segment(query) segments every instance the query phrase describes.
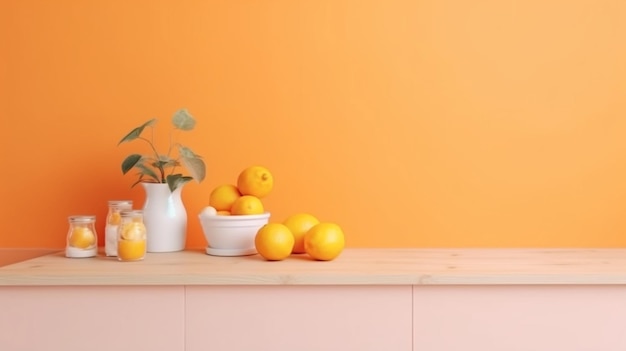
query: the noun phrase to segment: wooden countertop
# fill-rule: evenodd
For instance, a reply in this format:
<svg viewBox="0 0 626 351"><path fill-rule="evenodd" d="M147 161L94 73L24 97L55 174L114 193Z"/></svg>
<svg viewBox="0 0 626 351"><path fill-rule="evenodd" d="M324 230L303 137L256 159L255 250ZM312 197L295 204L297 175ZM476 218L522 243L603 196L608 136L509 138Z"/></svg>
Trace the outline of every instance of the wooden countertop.
<svg viewBox="0 0 626 351"><path fill-rule="evenodd" d="M295 255L283 261L273 262L265 261L258 255L239 257L215 257L207 255L202 250L189 250L173 253L149 253L142 262L122 262L101 255L94 258L70 259L63 256L62 251L13 264L0 268L0 286L20 285L33 286L72 285L466 285L557 284L626 285L626 249L358 249L346 249L335 261L324 262L311 260L305 255Z"/></svg>
<svg viewBox="0 0 626 351"><path fill-rule="evenodd" d="M31 259L52 253L59 250L40 248L0 248L0 267Z"/></svg>

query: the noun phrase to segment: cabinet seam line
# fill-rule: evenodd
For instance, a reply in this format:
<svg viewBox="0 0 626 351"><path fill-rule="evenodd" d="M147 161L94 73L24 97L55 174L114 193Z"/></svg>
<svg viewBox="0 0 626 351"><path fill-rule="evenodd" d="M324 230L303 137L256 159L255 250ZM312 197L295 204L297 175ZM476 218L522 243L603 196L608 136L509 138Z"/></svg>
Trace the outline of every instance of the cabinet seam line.
<svg viewBox="0 0 626 351"><path fill-rule="evenodd" d="M184 288L183 293L184 291L183 302L183 351L187 351L187 347L186 343L187 337L187 291L187 284L182 287Z"/></svg>

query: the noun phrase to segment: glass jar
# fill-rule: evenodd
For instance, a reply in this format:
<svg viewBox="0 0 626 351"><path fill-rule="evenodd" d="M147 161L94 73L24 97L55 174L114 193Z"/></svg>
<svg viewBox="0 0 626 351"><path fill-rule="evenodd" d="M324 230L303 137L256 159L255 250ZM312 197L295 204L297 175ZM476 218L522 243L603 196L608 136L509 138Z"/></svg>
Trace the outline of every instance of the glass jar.
<svg viewBox="0 0 626 351"><path fill-rule="evenodd" d="M108 212L106 220L105 233L105 255L112 257L117 256L117 242L118 230L121 220L121 211L131 210L133 205L132 200L112 200L108 202Z"/></svg>
<svg viewBox="0 0 626 351"><path fill-rule="evenodd" d="M66 257L77 258L93 257L97 255L97 235L95 225L96 215L74 215L68 217L69 225L69 229L67 234L65 255Z"/></svg>
<svg viewBox="0 0 626 351"><path fill-rule="evenodd" d="M117 252L118 260L123 261L134 261L141 260L145 257L146 249L146 228L143 222L143 211L139 210L120 211L121 221L118 228L117 243Z"/></svg>

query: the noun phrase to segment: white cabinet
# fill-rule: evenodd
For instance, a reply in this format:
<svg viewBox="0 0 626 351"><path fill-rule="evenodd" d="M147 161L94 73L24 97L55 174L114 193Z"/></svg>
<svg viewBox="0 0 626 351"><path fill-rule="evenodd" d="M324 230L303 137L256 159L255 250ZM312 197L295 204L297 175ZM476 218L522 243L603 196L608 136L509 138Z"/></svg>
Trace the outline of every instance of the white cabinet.
<svg viewBox="0 0 626 351"><path fill-rule="evenodd" d="M186 292L186 351L215 350L228 351L232 350L315 351L344 351L348 350L371 351L389 350L400 351L412 349L411 286L188 286Z"/></svg>
<svg viewBox="0 0 626 351"><path fill-rule="evenodd" d="M189 351L212 350L268 350L331 351L338 350L493 351L566 351L626 350L626 286L578 285L518 285L504 286L472 285L434 286L409 285L293 286L227 285L221 286L56 286L34 287L5 286L0 289L0 350L120 350Z"/></svg>
<svg viewBox="0 0 626 351"><path fill-rule="evenodd" d="M556 285L532 286L517 285L513 286L414 286L414 342L416 351L465 351L469 350L492 351L553 351L557 350L578 351L626 350L626 286Z"/></svg>
<svg viewBox="0 0 626 351"><path fill-rule="evenodd" d="M5 286L0 288L0 350L13 351L29 351L36 350L93 351L158 350L171 351L184 350L184 286L160 287L108 287L104 286L82 287L78 286L16 287Z"/></svg>

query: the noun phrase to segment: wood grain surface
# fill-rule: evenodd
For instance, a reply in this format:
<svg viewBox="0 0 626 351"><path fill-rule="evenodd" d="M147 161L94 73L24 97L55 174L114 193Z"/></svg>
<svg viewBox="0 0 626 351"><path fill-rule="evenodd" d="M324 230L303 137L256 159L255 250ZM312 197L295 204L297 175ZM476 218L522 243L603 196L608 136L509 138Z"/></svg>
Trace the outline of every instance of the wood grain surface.
<svg viewBox="0 0 626 351"><path fill-rule="evenodd" d="M199 250L189 250L172 253L149 253L142 262L120 262L115 259L101 255L94 258L72 259L64 257L62 251L17 263L0 268L0 285L187 285L456 285L559 284L626 285L626 249L393 249L351 248L344 251L336 260L327 262L315 261L304 255L294 255L283 261L271 262L263 260L259 255L236 257L218 257L210 256Z"/></svg>

